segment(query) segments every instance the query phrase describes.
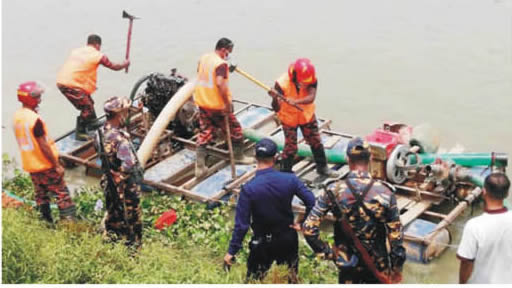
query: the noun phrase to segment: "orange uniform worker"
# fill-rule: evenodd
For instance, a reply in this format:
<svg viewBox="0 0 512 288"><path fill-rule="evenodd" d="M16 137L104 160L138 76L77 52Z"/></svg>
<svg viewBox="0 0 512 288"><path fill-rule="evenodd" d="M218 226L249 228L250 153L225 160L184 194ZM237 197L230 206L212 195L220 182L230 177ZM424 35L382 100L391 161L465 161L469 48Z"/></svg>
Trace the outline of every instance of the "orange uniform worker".
<svg viewBox="0 0 512 288"><path fill-rule="evenodd" d="M16 139L20 149L23 169L30 174L35 190L35 200L43 220L53 223L50 208L50 196L56 195L61 219L74 220L75 210L75 205L69 196L69 191L63 178L64 174L64 168L59 164L58 157L58 150L55 143L48 134L47 126L36 112L41 101L41 96L44 92L42 85L31 80L20 85L17 92L18 100L24 105L14 113L14 131Z"/></svg>
<svg viewBox="0 0 512 288"><path fill-rule="evenodd" d="M101 123L98 123L91 94L96 91L97 73L97 69L100 64L106 67L116 71L126 68L130 65L130 61L126 60L119 64L111 62L107 56L100 52L101 46L101 37L97 35L93 34L88 36L87 45L73 50L64 64L60 69L57 76L57 86L61 92L72 104L76 108L82 112L77 118L76 127L76 138L79 140L86 140L90 138L87 135L87 129L93 129L99 127Z"/></svg>
<svg viewBox="0 0 512 288"><path fill-rule="evenodd" d="M275 83L275 88L268 92L273 97L272 106L277 113L282 125L283 130L285 137L285 146L282 154L281 171L286 172L292 172L292 167L294 163L294 158L297 151L297 129L300 128L306 141L311 148L316 164L317 173L323 176L328 176L333 177L337 176L335 171L328 169L324 148L320 137L319 130L315 114L315 106L314 102L316 95L318 82L316 77L315 68L309 59L303 58L299 58L289 66L287 73L284 73ZM289 100L292 104L296 104L304 110L302 111L287 103L279 100L276 96L277 92L281 94Z"/></svg>
<svg viewBox="0 0 512 288"><path fill-rule="evenodd" d="M195 103L199 108L200 133L197 141L195 174L198 179L204 177L207 171L206 162L207 151L206 146L212 141L216 131L219 127L224 133L226 128L224 123L224 116L228 117L232 142L236 162L243 164L251 164L253 160L244 156L243 151L243 138L242 129L232 110L232 96L228 85L229 79L229 70L227 60L230 53L232 53L234 45L230 39L225 38L221 38L217 43L214 51L201 56L198 67L198 82L195 88L194 95L194 99Z"/></svg>

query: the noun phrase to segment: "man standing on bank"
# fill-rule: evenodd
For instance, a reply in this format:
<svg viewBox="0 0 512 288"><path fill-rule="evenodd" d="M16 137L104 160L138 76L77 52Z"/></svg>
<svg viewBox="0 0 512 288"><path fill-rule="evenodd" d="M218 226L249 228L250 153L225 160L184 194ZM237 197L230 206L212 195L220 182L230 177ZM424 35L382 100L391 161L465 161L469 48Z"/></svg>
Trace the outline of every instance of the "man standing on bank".
<svg viewBox="0 0 512 288"><path fill-rule="evenodd" d="M127 67L130 65L130 61L126 60L119 64L111 62L107 56L100 52L102 42L100 36L93 34L88 36L87 45L73 50L64 64L60 69L57 76L57 86L60 91L71 103L75 108L81 111L76 121L76 139L81 140L86 140L90 138L87 135L87 130L96 128L100 125L98 122L94 107L94 102L91 95L96 90L97 74L97 69L100 64L112 70L118 71Z"/></svg>
<svg viewBox="0 0 512 288"><path fill-rule="evenodd" d="M49 223L53 223L50 207L50 197L56 195L61 219L70 220L74 221L76 207L72 200L68 189L64 179L64 168L60 165L58 157L58 150L54 141L50 136L46 125L37 112L44 90L41 84L34 81L30 81L22 84L18 87L17 93L18 99L23 105L14 115L14 132L20 149L23 169L30 174L35 190L35 199L37 207L41 214L41 218Z"/></svg>
<svg viewBox="0 0 512 288"><path fill-rule="evenodd" d="M199 109L199 113L200 132L197 142L195 177L200 178L205 176L208 170L206 163L206 159L207 153L206 146L212 141L216 131L219 127L226 136L226 126L224 121L224 117L228 117L232 142L233 146L235 161L240 164L252 164L254 159L243 156L243 136L240 124L233 113L232 100L231 92L228 85L229 79L229 70L227 60L229 56L233 51L234 45L232 41L226 38L221 38L217 43L214 52L208 53L201 56L198 67L198 81L194 93L194 100Z"/></svg>
<svg viewBox="0 0 512 288"><path fill-rule="evenodd" d="M401 277L401 270L406 257L405 249L402 244L403 240L403 232L395 197L391 190L379 182L374 181L368 171L370 156L369 144L358 137L351 140L347 146L347 155L350 172L344 181L339 180L329 186L320 194L314 207L304 223L304 236L315 253L323 259L334 260L339 270L339 283L353 284L366 283L398 283ZM328 244L319 239L320 223L328 211L332 211L336 218L334 225L334 239L335 245L332 249ZM386 248L389 242L390 251Z"/></svg>
<svg viewBox="0 0 512 288"><path fill-rule="evenodd" d="M103 175L101 179L100 184L105 192L107 215L105 221L105 231L109 239L114 241L120 238L126 237L125 244L131 248L140 249L142 245L142 214L140 204L140 196L141 192L140 184L143 178L143 171L133 146L130 140L130 135L124 129L128 115L128 110L131 105L131 101L124 97L111 97L104 103L104 109L107 119L103 127L98 130L98 133L102 133L103 143L97 142L102 146L100 149L107 161L102 161L102 171L109 171Z"/></svg>
<svg viewBox="0 0 512 288"><path fill-rule="evenodd" d="M507 210L503 203L509 194L510 182L507 176L502 173L496 172L487 176L484 182L483 197L485 203L484 214L469 220L465 225L463 235L457 253L457 258L461 261L460 265L459 282L462 284L468 283L475 284L512 284L512 275L510 265L512 261L512 212Z"/></svg>
<svg viewBox="0 0 512 288"><path fill-rule="evenodd" d="M236 210L235 225L228 252L224 258L225 264L231 266L234 255L241 249L243 239L251 225L254 235L249 243L250 252L247 264L247 280L255 279L262 280L275 260L278 264L287 264L289 268L289 283L296 283L298 270L298 236L295 229L300 226L302 221L298 219L295 223L292 208L292 201L295 195L300 198L306 207L305 216L309 213L315 202L314 196L294 174L279 172L273 169L277 147L272 140L265 138L257 143L255 147L257 164L256 176L242 187Z"/></svg>

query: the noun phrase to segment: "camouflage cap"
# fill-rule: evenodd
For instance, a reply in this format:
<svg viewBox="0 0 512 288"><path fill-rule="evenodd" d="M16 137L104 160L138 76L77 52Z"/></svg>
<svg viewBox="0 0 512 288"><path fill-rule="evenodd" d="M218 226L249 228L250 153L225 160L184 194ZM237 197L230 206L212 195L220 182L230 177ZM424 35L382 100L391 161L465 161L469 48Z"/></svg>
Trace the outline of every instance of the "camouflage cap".
<svg viewBox="0 0 512 288"><path fill-rule="evenodd" d="M104 104L104 111L107 113L117 113L129 108L131 105L131 100L125 97L121 97L116 96L109 98Z"/></svg>
<svg viewBox="0 0 512 288"><path fill-rule="evenodd" d="M348 143L346 152L348 157L357 158L363 158L368 159L370 156L370 146L368 142L364 140L360 137L356 137L351 140Z"/></svg>

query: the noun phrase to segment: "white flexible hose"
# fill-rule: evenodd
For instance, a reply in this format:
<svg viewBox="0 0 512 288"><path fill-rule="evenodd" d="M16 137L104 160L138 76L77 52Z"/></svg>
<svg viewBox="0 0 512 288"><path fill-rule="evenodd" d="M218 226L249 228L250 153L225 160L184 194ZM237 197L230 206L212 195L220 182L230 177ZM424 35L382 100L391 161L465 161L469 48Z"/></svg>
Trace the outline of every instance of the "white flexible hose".
<svg viewBox="0 0 512 288"><path fill-rule="evenodd" d="M150 157L157 144L160 137L170 122L175 119L175 117L178 111L188 100L191 97L196 85L196 78L194 78L181 87L166 105L157 118L143 141L137 153L138 158L143 168Z"/></svg>

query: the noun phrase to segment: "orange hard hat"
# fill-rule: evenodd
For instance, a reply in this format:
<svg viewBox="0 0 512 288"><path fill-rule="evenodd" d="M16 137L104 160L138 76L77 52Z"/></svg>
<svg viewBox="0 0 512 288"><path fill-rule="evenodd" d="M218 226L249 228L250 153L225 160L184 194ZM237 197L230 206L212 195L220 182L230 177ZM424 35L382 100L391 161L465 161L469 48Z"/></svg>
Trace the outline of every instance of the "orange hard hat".
<svg viewBox="0 0 512 288"><path fill-rule="evenodd" d="M39 100L38 98L44 93L44 89L43 85L35 81L30 81L20 84L17 90L17 96L19 101L31 107L35 107L39 104Z"/></svg>
<svg viewBox="0 0 512 288"><path fill-rule="evenodd" d="M298 58L293 65L293 70L296 74L296 79L299 83L306 84L312 84L316 82L316 77L315 68L314 66L309 59L305 58Z"/></svg>

